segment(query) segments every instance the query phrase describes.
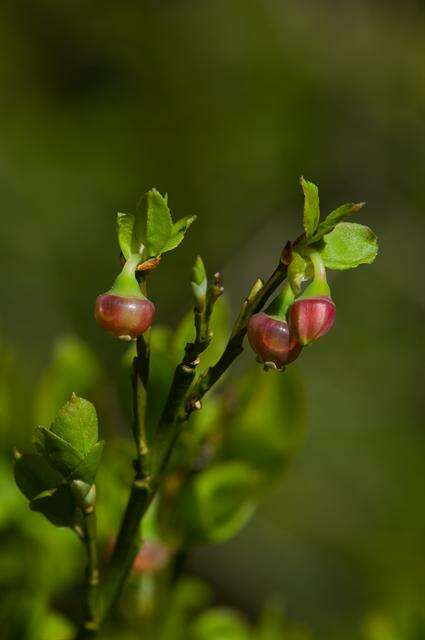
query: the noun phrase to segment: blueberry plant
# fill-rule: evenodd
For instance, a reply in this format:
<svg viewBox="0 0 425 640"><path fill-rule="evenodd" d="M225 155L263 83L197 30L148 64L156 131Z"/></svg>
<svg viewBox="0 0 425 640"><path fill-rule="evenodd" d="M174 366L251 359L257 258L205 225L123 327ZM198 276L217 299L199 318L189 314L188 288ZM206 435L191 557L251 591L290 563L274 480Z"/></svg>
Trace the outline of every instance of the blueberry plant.
<svg viewBox="0 0 425 640"><path fill-rule="evenodd" d="M302 178L301 184L304 195L303 232L297 239L285 243L271 274L265 280L258 278L245 298L228 335L223 318L227 312L221 274L209 275L200 256L195 259L192 275L193 310L173 333L155 325L155 312L162 302L149 299L148 282L166 264L165 255L179 247L196 216L189 216L173 222L166 197L153 188L145 195L135 213L118 213L117 228L122 267L111 289L96 298L94 314L97 323L114 337L129 343L123 360L131 363L132 413L130 428L136 449L133 456L99 440L97 411L92 403L74 393L49 424L35 428L34 453L15 452L15 480L33 510L41 513L54 525L71 529L86 547L85 585L82 596L83 611L75 638L107 637L109 624L120 625L125 613L119 612L118 602L124 589L137 575L142 576L142 638L176 639L185 620L173 599L191 590L193 585L176 586L175 578L182 553L194 544L226 540L237 533L250 517L260 497L290 458L299 441L297 412L289 407L288 395L297 395L299 384L286 368L310 350L305 348L327 334L335 323L336 309L326 277L326 269L344 270L373 262L377 253L377 238L368 227L345 219L359 212L364 203L341 205L321 220L317 186ZM208 609L194 621L185 637L201 640L260 638L280 639L283 627L267 610L254 631L226 610ZM97 531L97 492L103 501L104 522L114 509L114 482L125 484L122 479L102 483L102 472L111 474L120 456L125 458L133 476L129 484L127 502L117 531ZM225 376L243 350L246 337L258 364L230 380ZM203 399L225 379L221 394L212 393L208 402ZM269 426L264 426L264 413L272 415ZM204 602L198 590L192 599ZM126 588L128 603L135 596Z"/></svg>

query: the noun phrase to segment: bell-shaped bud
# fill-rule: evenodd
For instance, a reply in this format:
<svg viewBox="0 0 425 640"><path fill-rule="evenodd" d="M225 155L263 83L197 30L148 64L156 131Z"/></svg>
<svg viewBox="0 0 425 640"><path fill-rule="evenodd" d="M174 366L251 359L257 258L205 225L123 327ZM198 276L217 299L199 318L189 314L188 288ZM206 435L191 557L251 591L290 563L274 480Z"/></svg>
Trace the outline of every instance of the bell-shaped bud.
<svg viewBox="0 0 425 640"><path fill-rule="evenodd" d="M155 315L155 305L143 295L135 275L136 268L141 259L138 253L130 256L123 268L122 272L117 277L111 290L97 297L95 305L95 319L104 329L124 340L131 340L142 334L152 325Z"/></svg>
<svg viewBox="0 0 425 640"><path fill-rule="evenodd" d="M334 323L336 314L336 308L330 296L330 290L326 280L326 272L322 261L318 253L312 251L310 258L314 268L314 276L313 280L300 297L292 305L289 311L289 322L291 331L301 345L305 346L325 335L332 327Z"/></svg>
<svg viewBox="0 0 425 640"><path fill-rule="evenodd" d="M289 327L286 321L270 316L264 312L260 312L251 317L248 324L248 339L251 346L257 355L260 361L268 368L275 368L281 370L286 365L294 361L298 356L301 351L301 346L291 334Z"/></svg>
<svg viewBox="0 0 425 640"><path fill-rule="evenodd" d="M280 370L296 359L301 351L301 346L294 337L286 320L286 313L294 299L294 294L288 281L278 296L274 299L265 312L254 314L250 319L247 327L248 341L262 363L268 368L274 368Z"/></svg>
<svg viewBox="0 0 425 640"><path fill-rule="evenodd" d="M335 305L330 297L324 296L322 297L315 297L297 300L292 306L290 310L290 324L292 332L296 335L299 342L303 345L307 345L325 335L333 326L336 314L336 309Z"/></svg>

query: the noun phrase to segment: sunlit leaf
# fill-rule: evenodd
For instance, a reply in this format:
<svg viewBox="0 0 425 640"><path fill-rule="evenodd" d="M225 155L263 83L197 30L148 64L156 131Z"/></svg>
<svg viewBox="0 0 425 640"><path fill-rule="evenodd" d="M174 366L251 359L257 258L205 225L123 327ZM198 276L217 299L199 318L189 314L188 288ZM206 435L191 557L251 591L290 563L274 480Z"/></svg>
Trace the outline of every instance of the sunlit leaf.
<svg viewBox="0 0 425 640"><path fill-rule="evenodd" d="M132 253L139 253L139 248L133 249L133 234L135 223L135 217L133 214L123 213L117 213L117 232L120 249L126 259L128 259Z"/></svg>
<svg viewBox="0 0 425 640"><path fill-rule="evenodd" d="M170 251L178 246L183 240L188 229L191 225L196 219L196 214L191 216L187 216L179 220L173 224L171 235L169 239L163 248L161 252L166 252Z"/></svg>
<svg viewBox="0 0 425 640"><path fill-rule="evenodd" d="M320 217L318 187L313 183L301 177L301 184L304 194L304 203L303 224L307 240L313 235L319 223Z"/></svg>
<svg viewBox="0 0 425 640"><path fill-rule="evenodd" d="M98 435L98 423L96 409L92 403L82 398L73 395L69 401L62 407L51 424L50 431L61 438L69 444L84 458L97 441Z"/></svg>
<svg viewBox="0 0 425 640"><path fill-rule="evenodd" d="M319 252L327 268L332 269L341 270L354 268L362 264L368 264L373 262L377 254L378 248L377 238L373 231L368 227L360 224L343 222L336 225L333 231L323 237L322 244L319 248Z"/></svg>

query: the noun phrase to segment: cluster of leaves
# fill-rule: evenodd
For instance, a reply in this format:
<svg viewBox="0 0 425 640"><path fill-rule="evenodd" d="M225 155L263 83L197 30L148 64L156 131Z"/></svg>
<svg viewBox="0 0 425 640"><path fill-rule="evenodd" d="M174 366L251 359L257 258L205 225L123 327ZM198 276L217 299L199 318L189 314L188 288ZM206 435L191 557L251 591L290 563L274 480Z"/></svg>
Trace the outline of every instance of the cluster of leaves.
<svg viewBox="0 0 425 640"><path fill-rule="evenodd" d="M70 399L59 411L49 428L37 427L34 440L36 454L17 454L15 465L15 479L19 488L28 500L31 510L42 512L54 525L75 528L81 521L80 508L89 497L102 454L104 441L98 441L98 423L96 411L92 403L73 394Z"/></svg>
<svg viewBox="0 0 425 640"><path fill-rule="evenodd" d="M297 376L264 376L254 364L238 381L227 380L227 394L219 392L209 399L202 411L195 413L175 453L161 492L148 515L144 529L145 538L162 541L175 554L197 544L222 541L234 536L252 515L270 480L279 476L300 441L303 431L302 391ZM40 512L51 522L60 526L76 526L81 518L75 492L77 478L88 488L94 478L95 466L87 465L104 444L97 442L97 420L93 405L80 398L72 398L60 409L76 383L75 372L86 371L77 390L92 397L97 388L105 384L106 376L93 352L76 338L64 338L54 346L52 361L41 377L36 393L34 407L37 416L54 416L50 429L36 428L37 454L23 454L15 463L15 474L18 487L30 502L31 509ZM121 515L129 480L128 460L131 455L131 443L114 431L108 435L108 447L96 478L98 490L97 509L100 526L100 544L105 547L109 544ZM157 325L152 330L151 410L150 421L151 431L158 418L175 366L186 343L194 338L193 315L188 312L174 332ZM182 591L172 588L176 604L166 619L161 615L165 638L174 638L176 618L182 597L186 598L186 617L194 639L218 640L223 627L231 640L237 640L236 629L242 626L250 639L258 637L236 613L209 608L210 596L199 613L196 605L196 590L183 581ZM79 579L75 548L70 539L30 519L31 536L37 535L37 545L47 545L46 562L54 563L52 553L66 556L62 576L45 571L47 593L53 593L58 587L58 580L64 580L69 590ZM229 304L223 295L216 305L211 324L215 337L204 357L205 366L212 364L223 348L229 320ZM55 639L60 627L63 639L72 637L72 626L58 614L48 610L44 599L38 617L43 629L48 619L53 633L41 631L40 640ZM101 412L108 422L109 403L103 404L98 392ZM127 372L134 354L131 347L123 362ZM146 582L149 578L133 576L133 583ZM152 638L159 638L159 627L155 624ZM262 402L268 403L269 413L261 410ZM128 627L134 617L133 609L128 618ZM21 503L16 495L12 504ZM141 597L137 588L134 597Z"/></svg>
<svg viewBox="0 0 425 640"><path fill-rule="evenodd" d="M293 244L292 260L288 270L288 278L295 294L300 294L302 282L311 276L309 261L305 259L309 250L313 249L320 254L325 267L332 270L343 270L355 268L362 264L369 264L373 262L378 252L378 244L376 235L370 228L362 224L343 221L349 216L358 213L363 207L365 203L348 203L341 205L327 215L324 220L320 221L320 211L318 187L312 182L301 178L301 184L304 194L304 203L303 222L304 232Z"/></svg>
<svg viewBox="0 0 425 640"><path fill-rule="evenodd" d="M173 223L168 203L167 193L164 197L153 187L141 200L135 214L125 213L117 213L117 228L119 244L124 257L128 259L131 254L140 254L143 259L156 258L176 248L183 240L187 230L197 217L193 215L184 217Z"/></svg>

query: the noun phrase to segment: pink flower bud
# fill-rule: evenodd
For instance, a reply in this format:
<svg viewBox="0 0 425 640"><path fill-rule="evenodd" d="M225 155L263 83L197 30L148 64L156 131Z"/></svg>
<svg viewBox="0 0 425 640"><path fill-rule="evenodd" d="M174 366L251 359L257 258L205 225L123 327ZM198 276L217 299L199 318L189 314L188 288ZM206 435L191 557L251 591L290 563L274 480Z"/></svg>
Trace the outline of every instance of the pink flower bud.
<svg viewBox="0 0 425 640"><path fill-rule="evenodd" d="M288 324L284 321L272 317L263 312L252 315L248 323L248 339L251 346L263 363L273 363L279 370L297 358L301 350L301 346L291 334Z"/></svg>
<svg viewBox="0 0 425 640"><path fill-rule="evenodd" d="M152 325L155 315L155 306L151 301L145 298L126 297L109 293L98 296L95 305L95 319L103 328L117 336L124 339L133 339L145 332Z"/></svg>
<svg viewBox="0 0 425 640"><path fill-rule="evenodd" d="M289 321L291 330L301 344L306 345L323 336L331 329L334 323L336 314L336 307L332 300L329 296L316 296L318 297L304 298L296 300L289 310Z"/></svg>
<svg viewBox="0 0 425 640"><path fill-rule="evenodd" d="M170 549L157 541L150 541L146 540L143 544L133 563L133 571L137 574L142 574L148 572L155 572L164 568L169 562L171 555Z"/></svg>

